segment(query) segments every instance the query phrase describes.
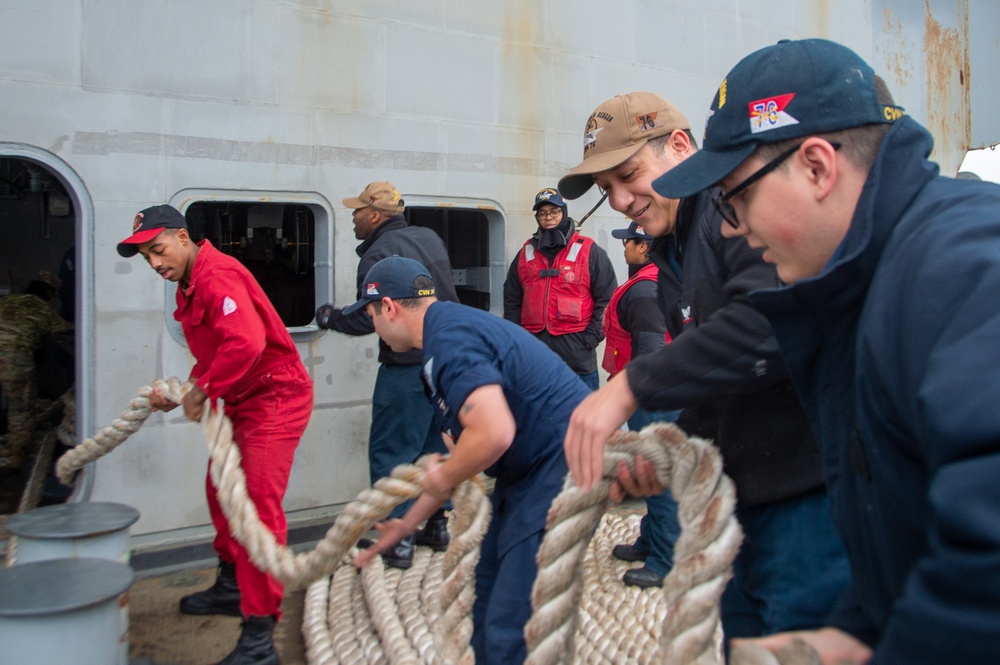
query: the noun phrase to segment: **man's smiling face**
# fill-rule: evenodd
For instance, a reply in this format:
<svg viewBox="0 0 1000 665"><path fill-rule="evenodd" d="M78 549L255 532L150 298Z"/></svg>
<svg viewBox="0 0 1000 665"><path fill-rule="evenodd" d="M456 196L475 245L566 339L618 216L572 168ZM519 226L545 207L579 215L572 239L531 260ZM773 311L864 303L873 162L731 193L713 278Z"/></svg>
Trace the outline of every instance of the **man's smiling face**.
<svg viewBox="0 0 1000 665"><path fill-rule="evenodd" d="M635 221L652 237L660 237L671 233L675 226L678 200L665 198L655 192L652 186L653 181L680 163L669 150L658 156L648 142L629 159L616 167L594 174L593 179L595 184L608 194L608 199L612 208Z"/></svg>

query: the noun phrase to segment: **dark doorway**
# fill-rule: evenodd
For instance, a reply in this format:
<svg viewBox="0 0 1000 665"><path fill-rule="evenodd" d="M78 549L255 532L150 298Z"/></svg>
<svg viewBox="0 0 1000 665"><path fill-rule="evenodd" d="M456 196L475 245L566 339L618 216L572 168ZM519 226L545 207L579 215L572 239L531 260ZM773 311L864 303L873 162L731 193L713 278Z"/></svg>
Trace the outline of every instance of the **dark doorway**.
<svg viewBox="0 0 1000 665"><path fill-rule="evenodd" d="M52 463L66 448L58 439L58 430L64 416L74 420L75 350L73 325L76 318L75 285L77 280L75 242L78 213L59 177L42 164L26 159L0 156L0 266L4 266L0 281L0 514L8 514L40 505L64 501L70 492L52 476Z"/></svg>

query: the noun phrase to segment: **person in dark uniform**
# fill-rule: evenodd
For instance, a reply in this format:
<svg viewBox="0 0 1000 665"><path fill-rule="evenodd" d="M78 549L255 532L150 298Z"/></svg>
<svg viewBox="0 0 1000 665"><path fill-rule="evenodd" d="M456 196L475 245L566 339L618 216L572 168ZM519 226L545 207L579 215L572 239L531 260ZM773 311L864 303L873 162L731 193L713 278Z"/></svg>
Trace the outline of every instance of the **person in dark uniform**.
<svg viewBox="0 0 1000 665"><path fill-rule="evenodd" d="M473 609L473 645L477 663L521 663L527 657L523 628L530 616L530 594L537 570L535 558L544 534L547 509L560 490L567 468L562 448L563 435L573 408L591 391L557 355L522 328L486 312L460 304L438 301L429 271L414 260L396 256L381 260L366 276L362 299L344 312L366 309L380 337L394 350L423 349L422 377L441 430L452 443L450 457L442 462L440 456L433 458L423 484L424 490L403 518L377 525L381 539L358 555L356 563L365 566L375 555L407 535L448 499L456 486L484 471L497 480L491 499L494 514L481 546L481 556L476 572L476 599Z"/></svg>
<svg viewBox="0 0 1000 665"><path fill-rule="evenodd" d="M558 182L562 195L573 200L596 185L607 194L611 207L631 218L654 240L648 254L659 269L659 301L673 341L637 357L575 410L565 435L567 462L577 484L586 491L600 475L605 441L638 409L684 409L677 423L685 432L712 439L723 455L724 472L734 481L737 497L736 515L746 536L733 565L733 576L719 604L725 638L760 636L779 631L822 626L850 583L850 567L832 522L819 451L808 420L789 377L769 322L750 305L748 292L780 283L774 268L741 239L723 238L711 191L677 200L660 195L652 186L652 181L698 153L688 120L675 105L653 92L633 92L606 100L591 115L584 128L583 161Z"/></svg>
<svg viewBox="0 0 1000 665"><path fill-rule="evenodd" d="M399 353L380 341L379 367L372 398L372 419L370 428L368 453L371 484L389 474L398 465L412 462L424 454L446 450L434 425L432 408L425 401L419 375L421 355L418 349ZM358 298L362 296L363 278L376 262L394 255L409 257L428 267L436 283L440 300L458 302L446 247L440 237L431 229L409 225L404 217L405 203L398 190L388 181L371 182L357 197L343 199L344 206L352 210L355 236L362 243L355 249L360 258L357 272ZM371 334L374 330L371 320L363 311L345 311L326 303L315 312L318 327L356 336ZM428 546L437 551L445 551L449 542L446 513L442 510L431 516L425 528L416 534L415 543ZM412 566L414 539L408 537L382 556L388 566L405 569ZM397 507L389 517L400 517L409 505L405 503Z"/></svg>
<svg viewBox="0 0 1000 665"><path fill-rule="evenodd" d="M781 282L751 294L751 303L767 316L817 436L830 489L831 512L849 555L852 577L850 593L819 630L787 631L759 640L758 645L776 652L795 638L814 646L823 663L992 665L1000 661L1000 416L1000 307L1000 188L996 184L944 177L930 159L934 146L930 133L895 104L885 83L856 52L827 40L782 41L744 57L726 76L712 102L702 153L652 183L660 196L688 196L712 186L722 235L744 239L774 265Z"/></svg>

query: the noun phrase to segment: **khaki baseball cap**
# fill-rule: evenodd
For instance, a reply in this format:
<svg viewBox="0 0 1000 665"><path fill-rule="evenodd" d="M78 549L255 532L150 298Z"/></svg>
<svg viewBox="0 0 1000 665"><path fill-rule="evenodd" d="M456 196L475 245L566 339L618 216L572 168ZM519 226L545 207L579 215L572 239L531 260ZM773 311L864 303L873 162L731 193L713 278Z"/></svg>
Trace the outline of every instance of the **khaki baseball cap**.
<svg viewBox="0 0 1000 665"><path fill-rule="evenodd" d="M367 185L357 197L343 199L343 205L348 208L354 210L371 206L379 210L392 213L402 213L405 209L404 201L399 192L391 183L384 181L376 181Z"/></svg>
<svg viewBox="0 0 1000 665"><path fill-rule="evenodd" d="M690 123L679 109L661 96L648 92L634 92L624 95L619 95L602 103L589 117L584 131L583 162L569 171L558 183L558 189L565 199L575 199L585 194L593 184L592 175L617 166L634 155L648 140L669 134L677 129L690 130Z"/></svg>

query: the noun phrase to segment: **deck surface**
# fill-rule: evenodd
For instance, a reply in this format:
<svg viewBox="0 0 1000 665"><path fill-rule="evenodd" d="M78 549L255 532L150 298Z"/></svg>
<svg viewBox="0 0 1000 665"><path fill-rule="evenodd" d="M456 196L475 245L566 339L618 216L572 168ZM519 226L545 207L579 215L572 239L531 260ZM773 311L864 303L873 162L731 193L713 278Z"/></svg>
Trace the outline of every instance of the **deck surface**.
<svg viewBox="0 0 1000 665"><path fill-rule="evenodd" d="M130 665L201 665L215 663L223 659L234 648L240 632L240 618L225 616L182 616L177 607L182 596L208 587L213 583L216 571L215 567L138 579L129 592L130 638ZM282 618L275 630L275 643L283 665L306 665L301 627L304 591L287 592L282 605Z"/></svg>

